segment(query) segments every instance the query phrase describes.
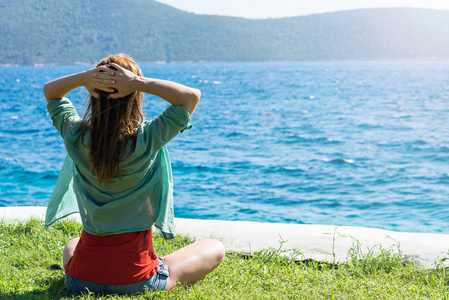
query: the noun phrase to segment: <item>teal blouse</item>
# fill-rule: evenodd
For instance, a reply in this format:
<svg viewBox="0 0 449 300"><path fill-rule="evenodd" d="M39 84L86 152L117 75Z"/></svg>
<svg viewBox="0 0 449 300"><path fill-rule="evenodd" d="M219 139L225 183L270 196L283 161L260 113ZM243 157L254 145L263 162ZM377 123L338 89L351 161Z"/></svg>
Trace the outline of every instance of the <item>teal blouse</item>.
<svg viewBox="0 0 449 300"><path fill-rule="evenodd" d="M121 181L116 176L107 184L99 183L89 164L89 150L85 145L89 145L89 134L85 134L81 142L80 130L82 121L72 104L67 98L50 100L47 106L48 111L55 127L61 134L68 154L65 160L55 187L47 208L45 226L48 227L58 220L79 211L85 232L98 235L108 235L139 231L150 229L154 224L160 235L167 239L174 238L173 184L171 166L166 144L180 132L191 127L189 113L181 106L170 106L160 115L153 120L143 122L137 130L137 142L135 152L119 165L121 172Z"/></svg>

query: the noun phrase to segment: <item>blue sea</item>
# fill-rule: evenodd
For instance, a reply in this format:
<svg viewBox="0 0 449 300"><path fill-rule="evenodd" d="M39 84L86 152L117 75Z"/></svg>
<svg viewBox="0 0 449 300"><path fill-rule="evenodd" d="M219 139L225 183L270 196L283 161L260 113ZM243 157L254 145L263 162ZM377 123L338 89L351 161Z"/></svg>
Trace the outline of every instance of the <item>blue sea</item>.
<svg viewBox="0 0 449 300"><path fill-rule="evenodd" d="M189 218L372 227L398 231L437 233L449 233L449 61L392 61L366 62L286 62L141 64L145 76L177 81L202 90L202 99L192 119L193 129L181 133L168 146L172 161L174 181L175 217ZM86 65L34 66L0 67L0 206L46 206L51 195L66 153L59 133L52 127L42 92L44 83L57 77L91 68ZM155 96L146 95L144 106L145 117L150 120L163 111L167 104ZM77 89L68 95L82 115L87 94L84 89Z"/></svg>

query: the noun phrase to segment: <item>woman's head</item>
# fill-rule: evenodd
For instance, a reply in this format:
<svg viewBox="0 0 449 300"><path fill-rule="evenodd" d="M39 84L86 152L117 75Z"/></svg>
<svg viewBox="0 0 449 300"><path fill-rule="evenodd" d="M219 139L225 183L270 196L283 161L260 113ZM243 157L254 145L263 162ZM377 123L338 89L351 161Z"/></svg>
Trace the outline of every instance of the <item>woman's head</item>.
<svg viewBox="0 0 449 300"><path fill-rule="evenodd" d="M115 63L139 76L143 75L141 70L137 64L132 58L125 54L119 54L115 55L112 55L105 58L100 61L97 65L97 67L99 66L111 64L111 63Z"/></svg>
<svg viewBox="0 0 449 300"><path fill-rule="evenodd" d="M133 153L136 143L135 129L138 128L143 118L142 107L143 93L139 91L135 91L124 97L115 99L109 98L109 93L100 90L96 90L99 96L97 99L91 95L89 98L87 109L83 120L82 135L89 131L90 164L92 169L98 177L99 182L104 181L105 184L115 176L120 177L119 163L125 158ZM98 66L114 63L130 71L139 76L142 76L142 72L134 60L130 57L124 54L112 55L101 60L97 65ZM129 153L127 153L127 145L131 139L131 147Z"/></svg>
<svg viewBox="0 0 449 300"><path fill-rule="evenodd" d="M134 60L130 57L124 54L118 54L116 55L112 55L105 58L100 61L97 65L97 67L112 64L110 63L115 63L120 66L126 69L139 76L143 76L142 71ZM124 101L128 102L130 106L139 105L141 106L141 103L143 99L143 93L139 91L135 91L130 94L124 97L117 99L118 100ZM99 90L95 90L99 95L101 94L100 98L107 98L109 93ZM90 102L94 98L96 97L91 96ZM110 68L115 70L115 68L111 66Z"/></svg>

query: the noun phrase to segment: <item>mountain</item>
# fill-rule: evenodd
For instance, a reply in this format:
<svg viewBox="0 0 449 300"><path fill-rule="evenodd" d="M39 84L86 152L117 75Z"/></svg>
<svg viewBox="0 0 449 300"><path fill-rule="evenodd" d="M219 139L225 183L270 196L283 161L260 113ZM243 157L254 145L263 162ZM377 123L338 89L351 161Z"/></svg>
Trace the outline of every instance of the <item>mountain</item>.
<svg viewBox="0 0 449 300"><path fill-rule="evenodd" d="M254 61L277 60L373 60L396 59L449 59L449 12L429 9L403 8L365 9L287 18L253 20L243 18L192 14L152 0L0 0L0 64L73 63L77 62L92 63L109 54L121 52L129 54L138 61Z"/></svg>

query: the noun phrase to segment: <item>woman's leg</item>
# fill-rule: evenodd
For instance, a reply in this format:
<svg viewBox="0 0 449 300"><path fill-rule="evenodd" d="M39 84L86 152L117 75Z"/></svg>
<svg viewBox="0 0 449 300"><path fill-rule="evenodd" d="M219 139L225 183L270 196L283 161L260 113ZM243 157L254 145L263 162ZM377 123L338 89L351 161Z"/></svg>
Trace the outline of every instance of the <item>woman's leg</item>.
<svg viewBox="0 0 449 300"><path fill-rule="evenodd" d="M201 279L221 264L225 256L225 250L223 244L217 240L201 240L178 250L175 252L164 257L165 263L169 266L170 275L167 280L166 290L172 289L176 284L178 282L182 284L191 284Z"/></svg>
<svg viewBox="0 0 449 300"><path fill-rule="evenodd" d="M73 255L75 249L78 243L80 238L75 238L69 241L68 241L64 248L63 255L63 267L65 268L66 265L70 259Z"/></svg>

